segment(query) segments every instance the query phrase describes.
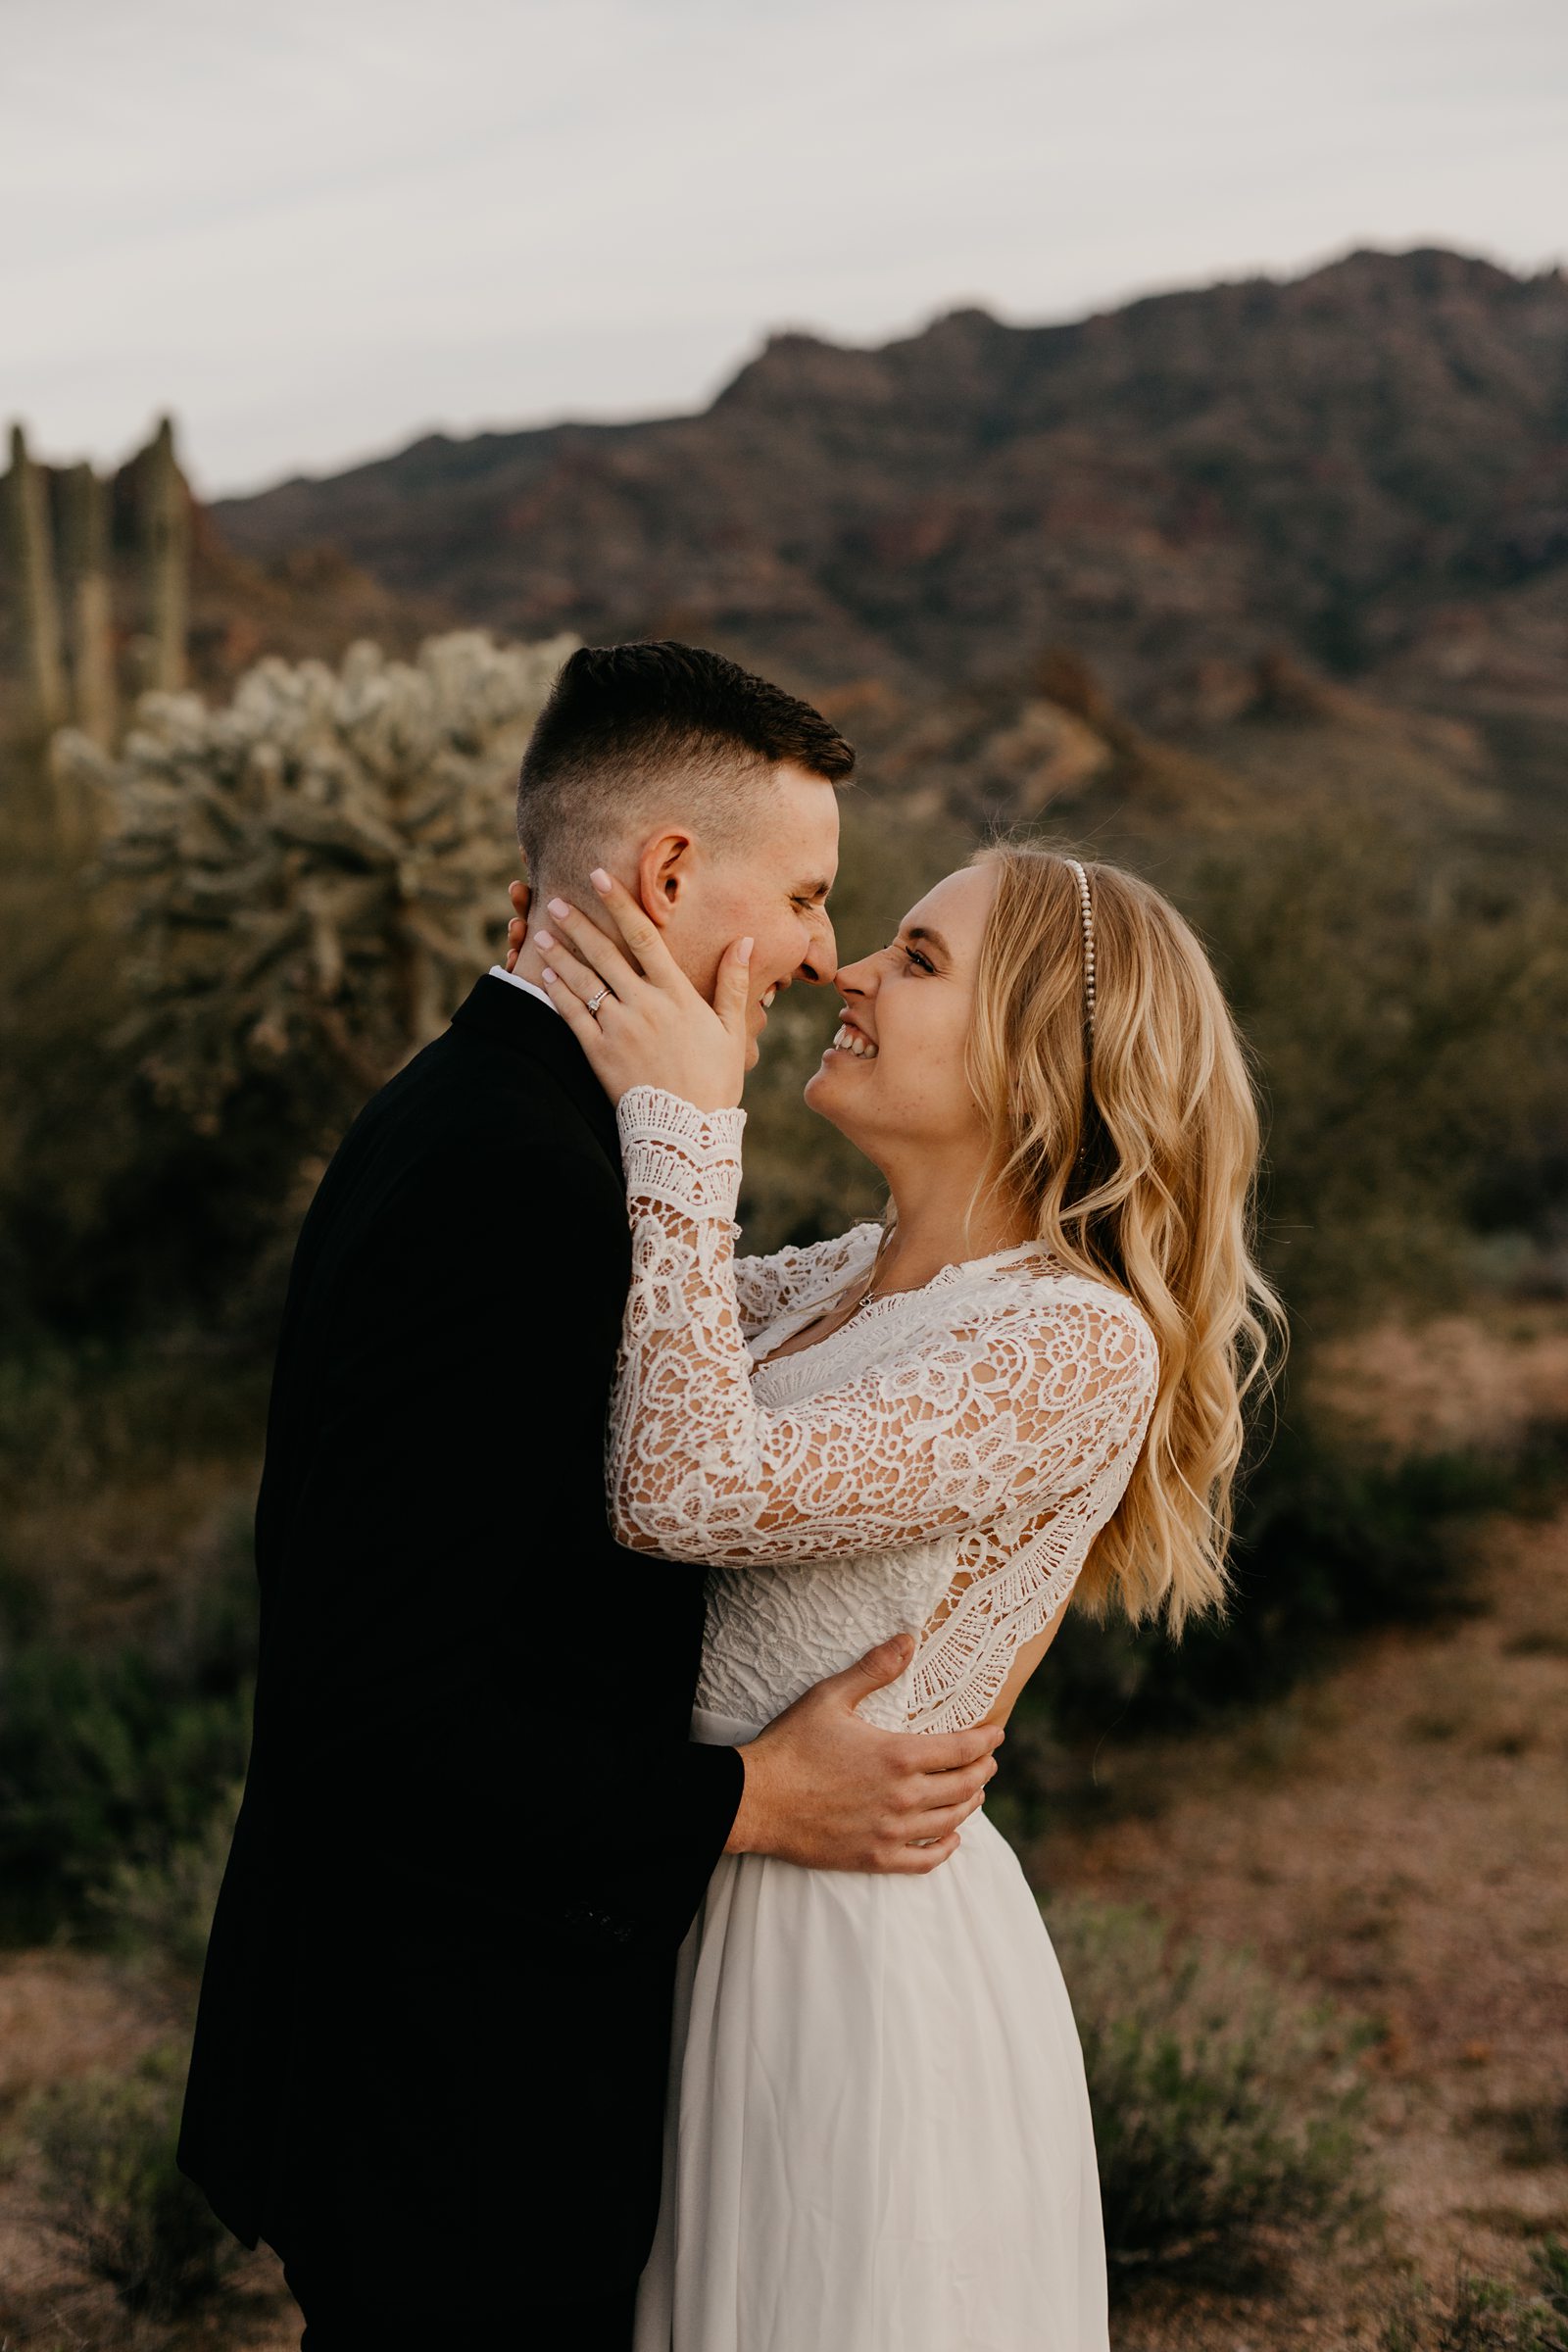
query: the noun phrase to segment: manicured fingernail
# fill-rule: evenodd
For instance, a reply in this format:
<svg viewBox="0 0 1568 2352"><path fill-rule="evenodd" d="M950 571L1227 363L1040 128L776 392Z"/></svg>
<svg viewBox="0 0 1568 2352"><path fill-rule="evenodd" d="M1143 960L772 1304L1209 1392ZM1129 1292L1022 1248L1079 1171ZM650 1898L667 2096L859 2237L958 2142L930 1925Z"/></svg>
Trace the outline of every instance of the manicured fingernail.
<svg viewBox="0 0 1568 2352"><path fill-rule="evenodd" d="M542 977L547 984L558 984L558 974L548 966L543 969Z"/></svg>
<svg viewBox="0 0 1568 2352"><path fill-rule="evenodd" d="M548 902L548 909L558 920L564 921L569 917L570 909L567 904L558 899L553 899Z"/></svg>
<svg viewBox="0 0 1568 2352"><path fill-rule="evenodd" d="M535 946L543 951L552 950L556 944L553 936L544 931L540 931L535 934Z"/></svg>
<svg viewBox="0 0 1568 2352"><path fill-rule="evenodd" d="M604 868L594 868L590 875L590 880L597 891L602 895L608 895L612 887L612 878Z"/></svg>
<svg viewBox="0 0 1568 2352"><path fill-rule="evenodd" d="M740 962L744 965L749 964L753 954L754 942L752 938L748 937L742 939L739 944L738 955Z"/></svg>

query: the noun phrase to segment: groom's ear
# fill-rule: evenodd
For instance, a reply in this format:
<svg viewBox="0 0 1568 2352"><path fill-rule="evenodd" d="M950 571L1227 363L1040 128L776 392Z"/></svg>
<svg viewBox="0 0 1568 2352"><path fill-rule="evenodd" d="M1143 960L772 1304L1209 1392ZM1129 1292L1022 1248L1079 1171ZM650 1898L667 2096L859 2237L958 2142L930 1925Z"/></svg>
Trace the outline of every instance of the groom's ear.
<svg viewBox="0 0 1568 2352"><path fill-rule="evenodd" d="M645 911L658 926L664 928L691 882L696 842L690 834L673 828L646 842L638 858L635 892Z"/></svg>

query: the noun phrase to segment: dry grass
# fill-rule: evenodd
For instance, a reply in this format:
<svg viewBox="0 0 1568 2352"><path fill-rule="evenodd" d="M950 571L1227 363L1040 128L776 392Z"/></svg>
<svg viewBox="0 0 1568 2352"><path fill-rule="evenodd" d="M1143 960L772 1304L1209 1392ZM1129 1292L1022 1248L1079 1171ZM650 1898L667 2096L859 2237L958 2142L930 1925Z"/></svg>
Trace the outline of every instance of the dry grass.
<svg viewBox="0 0 1568 2352"><path fill-rule="evenodd" d="M169 2033L169 2016L139 1994L113 1964L100 1956L63 1950L0 1954L0 2345L4 2352L194 2352L198 2345L216 2352L297 2352L299 2333L274 2257L264 2250L244 2265L220 2307L178 2329L129 2319L107 2286L90 2279L71 2250L40 2221L36 2187L24 2149L23 2129L27 2103L38 2092L101 2069L125 2070Z"/></svg>

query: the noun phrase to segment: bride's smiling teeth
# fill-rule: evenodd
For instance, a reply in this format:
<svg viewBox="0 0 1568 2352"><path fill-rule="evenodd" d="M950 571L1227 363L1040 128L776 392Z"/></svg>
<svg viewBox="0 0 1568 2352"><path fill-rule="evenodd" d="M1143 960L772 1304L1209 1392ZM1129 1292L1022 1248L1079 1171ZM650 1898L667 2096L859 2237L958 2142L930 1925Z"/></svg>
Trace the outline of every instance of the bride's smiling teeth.
<svg viewBox="0 0 1568 2352"><path fill-rule="evenodd" d="M846 1025L841 1025L831 1041L834 1049L849 1052L858 1058L876 1059L878 1049L858 1031Z"/></svg>
<svg viewBox="0 0 1568 2352"><path fill-rule="evenodd" d="M764 1011L772 1007L777 992L776 983L767 990L760 1001L761 1007Z"/></svg>

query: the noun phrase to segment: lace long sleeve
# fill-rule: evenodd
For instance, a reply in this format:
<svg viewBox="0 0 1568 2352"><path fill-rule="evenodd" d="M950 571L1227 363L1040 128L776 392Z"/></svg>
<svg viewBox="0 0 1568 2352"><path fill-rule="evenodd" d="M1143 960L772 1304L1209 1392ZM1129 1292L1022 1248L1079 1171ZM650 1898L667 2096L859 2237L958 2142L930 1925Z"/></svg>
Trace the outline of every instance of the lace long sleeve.
<svg viewBox="0 0 1568 2352"><path fill-rule="evenodd" d="M1067 1501L1139 1439L1152 1393L1152 1339L1137 1310L1106 1293L1085 1299L1042 1280L987 1308L971 1307L957 1327L929 1333L792 1410L768 1410L754 1397L736 1289L733 1251L742 1112L704 1113L658 1089L638 1088L624 1096L618 1113L633 1241L633 1266L610 1433L609 1479L614 1531L627 1546L718 1565L765 1565L871 1550Z"/></svg>

